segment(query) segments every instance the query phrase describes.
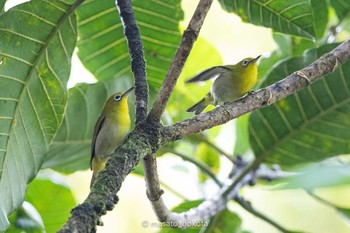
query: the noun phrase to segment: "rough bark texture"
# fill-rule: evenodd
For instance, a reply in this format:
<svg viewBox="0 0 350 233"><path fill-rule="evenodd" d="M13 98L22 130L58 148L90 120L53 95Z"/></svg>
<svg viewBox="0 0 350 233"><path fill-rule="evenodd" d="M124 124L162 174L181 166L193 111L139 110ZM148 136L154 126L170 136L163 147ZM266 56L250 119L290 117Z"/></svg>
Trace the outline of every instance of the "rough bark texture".
<svg viewBox="0 0 350 233"><path fill-rule="evenodd" d="M124 142L110 157L105 170L100 172L88 196L84 202L72 210L70 218L59 232L96 232L96 226L101 224L100 217L114 208L118 201L117 193L120 189L125 178L137 165L143 158L147 183L148 197L154 204L154 208L161 221L180 221L182 217L189 222L201 220L201 216L209 216L216 214L206 210L220 210L225 203L225 199L234 198L238 190L251 175L249 170L244 170L222 194L211 199L196 209L197 213L193 219L188 219L189 214L175 215L167 209L161 198L162 191L159 186L156 168L156 160L152 154L165 144L179 139L184 136L196 133L227 122L247 113L274 103L281 99L302 89L331 72L350 58L350 39L347 40L329 53L324 55L313 63L272 85L248 95L234 102L220 106L210 112L204 113L189 119L164 127L159 122L162 114L186 60L198 35L206 14L213 0L201 0L185 32L172 64L151 111L147 117L148 91L146 77L145 62L143 56L143 50L139 32L135 19L132 5L130 0L117 0L116 2L122 19L131 58L131 66L135 77L136 107L136 126ZM257 166L259 161L250 167ZM209 202L214 204L209 206Z"/></svg>

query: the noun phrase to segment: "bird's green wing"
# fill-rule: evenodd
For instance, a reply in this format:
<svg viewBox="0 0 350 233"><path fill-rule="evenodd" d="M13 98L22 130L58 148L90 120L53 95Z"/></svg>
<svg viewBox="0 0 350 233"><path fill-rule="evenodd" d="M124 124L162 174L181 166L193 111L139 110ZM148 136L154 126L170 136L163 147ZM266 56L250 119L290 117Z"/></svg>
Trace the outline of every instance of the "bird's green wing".
<svg viewBox="0 0 350 233"><path fill-rule="evenodd" d="M231 71L231 69L229 67L225 66L216 66L214 67L213 67L203 71L194 77L186 81L186 83L190 83L202 81L206 81L215 77L221 74L222 73L229 71Z"/></svg>
<svg viewBox="0 0 350 233"><path fill-rule="evenodd" d="M104 116L100 116L97 121L94 129L94 132L91 145L91 152L90 165L90 169L92 169L92 161L95 155L95 145L97 137L104 123L105 119L105 117Z"/></svg>

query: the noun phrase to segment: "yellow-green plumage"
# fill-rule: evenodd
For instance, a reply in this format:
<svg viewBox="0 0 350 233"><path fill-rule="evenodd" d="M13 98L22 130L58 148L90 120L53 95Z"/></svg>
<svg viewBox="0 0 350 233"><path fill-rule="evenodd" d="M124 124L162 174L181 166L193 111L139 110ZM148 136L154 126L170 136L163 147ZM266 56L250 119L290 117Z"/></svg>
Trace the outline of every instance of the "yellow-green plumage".
<svg viewBox="0 0 350 233"><path fill-rule="evenodd" d="M203 99L191 107L186 111L191 112L195 112L196 115L200 113L210 104L216 105L227 102L231 102L241 97L250 91L255 84L257 80L257 70L258 70L256 62L260 57L260 56L254 58L246 58L234 65L219 66L213 67L202 72L196 76L185 82L189 83L201 81L205 81L210 79L216 77L215 81L214 81L210 91Z"/></svg>
<svg viewBox="0 0 350 233"><path fill-rule="evenodd" d="M125 92L119 92L109 97L105 103L101 114L96 123L92 140L91 149L91 155L90 166L93 173L90 186L92 186L97 175L100 171L104 169L109 156L124 140L130 129L130 119L128 107L128 94L133 88L133 87Z"/></svg>

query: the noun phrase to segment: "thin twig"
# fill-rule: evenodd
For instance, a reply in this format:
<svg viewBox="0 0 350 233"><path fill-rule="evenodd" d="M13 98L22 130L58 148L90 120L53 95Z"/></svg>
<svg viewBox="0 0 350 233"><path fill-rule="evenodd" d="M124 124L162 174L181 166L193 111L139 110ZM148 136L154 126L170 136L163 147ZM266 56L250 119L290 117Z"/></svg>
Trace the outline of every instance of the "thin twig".
<svg viewBox="0 0 350 233"><path fill-rule="evenodd" d="M247 113L267 106L276 102L296 92L301 90L326 75L334 71L339 66L345 62L350 58L350 39L348 39L330 52L324 55L306 67L267 87L259 90L231 103L225 104L214 109L214 110L197 115L191 118L174 124L165 128L165 131L170 131L174 138L168 139L170 141L176 140L185 136L200 132L218 125L223 124L229 121Z"/></svg>
<svg viewBox="0 0 350 233"><path fill-rule="evenodd" d="M148 120L154 122L159 122L162 114L164 111L169 98L181 73L182 69L193 46L193 45L197 38L200 30L202 26L207 13L213 1L214 0L200 0L200 1L187 28L183 34L181 42L177 51L174 58L170 68L158 94L150 112L148 116Z"/></svg>
<svg viewBox="0 0 350 233"><path fill-rule="evenodd" d="M78 231L90 232L96 230L95 226L99 221L99 217L103 215L114 207L118 200L116 194L119 190L125 178L137 165L140 160L146 156L156 151L165 144L179 139L184 136L199 132L212 127L226 122L256 109L264 107L300 90L309 85L308 81L313 82L330 73L350 58L350 39L348 39L332 51L324 55L309 66L270 86L253 93L235 102L218 107L210 112L204 113L176 124L166 127L148 122L142 123L132 131L130 135L120 147L110 156L105 170L101 171L95 182L95 184L88 197L83 203L72 210L70 218L60 232L72 232L72 229ZM258 157L261 161L255 160L245 172L236 177L232 183L228 185L227 192L204 202L194 210L182 214L164 213L165 221L178 221L183 224L178 227L188 226L188 223L196 223L208 218L224 208L226 204L226 200L223 196L233 199L242 186L248 182L253 178L254 169L260 164L264 157ZM79 223L84 223L84 228L78 229ZM301 77L300 72L308 78Z"/></svg>
<svg viewBox="0 0 350 233"><path fill-rule="evenodd" d="M219 187L222 186L222 183L210 169L210 167L202 162L183 153L179 152L175 150L169 150L169 152L179 156L180 157L185 160L193 164L197 167L204 173L210 177Z"/></svg>
<svg viewBox="0 0 350 233"><path fill-rule="evenodd" d="M202 134L199 135L200 140L201 140L217 151L228 159L232 162L234 161L234 157L228 153L227 153L212 142L206 137Z"/></svg>
<svg viewBox="0 0 350 233"><path fill-rule="evenodd" d="M124 31L125 36L127 41L130 55L131 59L131 69L134 75L135 83L136 108L135 125L145 120L147 115L148 97L148 87L146 77L146 66L143 54L143 48L139 30L138 26L137 26L131 0L116 0L116 5L119 11L120 17L123 23Z"/></svg>
<svg viewBox="0 0 350 233"><path fill-rule="evenodd" d="M247 211L254 215L255 216L267 222L279 230L284 233L291 233L293 232L286 229L282 226L270 218L258 211L252 207L251 203L245 200L240 196L238 194L234 200Z"/></svg>

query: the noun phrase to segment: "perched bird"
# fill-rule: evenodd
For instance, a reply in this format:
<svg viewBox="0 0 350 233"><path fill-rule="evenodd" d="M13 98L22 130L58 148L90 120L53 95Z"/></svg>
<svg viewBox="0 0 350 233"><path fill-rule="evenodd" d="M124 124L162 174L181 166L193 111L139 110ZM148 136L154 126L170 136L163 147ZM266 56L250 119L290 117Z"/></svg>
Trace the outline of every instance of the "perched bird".
<svg viewBox="0 0 350 233"><path fill-rule="evenodd" d="M187 112L194 112L196 115L200 113L210 104L215 105L215 106L222 103L231 102L241 97L250 91L257 81L257 61L261 55L260 55L255 58L246 58L234 65L216 66L208 69L200 73L196 76L191 79L186 81L186 83L191 83L195 82L204 81L217 77L213 83L210 91L204 98L194 105L187 110Z"/></svg>
<svg viewBox="0 0 350 233"><path fill-rule="evenodd" d="M101 114L96 123L92 140L91 147L91 154L90 167L93 172L90 186L91 188L97 175L100 171L104 169L109 155L121 144L122 144L130 129L130 119L128 105L128 94L135 88L131 86L131 88L124 92L120 92L116 93L108 98L104 106Z"/></svg>

